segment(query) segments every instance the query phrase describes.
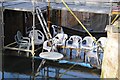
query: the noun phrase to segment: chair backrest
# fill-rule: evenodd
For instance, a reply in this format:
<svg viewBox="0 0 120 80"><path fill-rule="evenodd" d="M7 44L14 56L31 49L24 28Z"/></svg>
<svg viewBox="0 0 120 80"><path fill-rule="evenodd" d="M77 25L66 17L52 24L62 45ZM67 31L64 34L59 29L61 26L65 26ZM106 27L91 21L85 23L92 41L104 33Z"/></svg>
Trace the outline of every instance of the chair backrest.
<svg viewBox="0 0 120 80"><path fill-rule="evenodd" d="M19 45L20 43L19 38L18 40L17 35L15 35L14 38L17 44Z"/></svg>
<svg viewBox="0 0 120 80"><path fill-rule="evenodd" d="M63 40L68 38L68 35L63 33L58 33L55 37L55 38L62 39L63 39Z"/></svg>
<svg viewBox="0 0 120 80"><path fill-rule="evenodd" d="M19 41L23 39L22 33L19 31L17 31L17 35L16 36Z"/></svg>
<svg viewBox="0 0 120 80"><path fill-rule="evenodd" d="M102 47L105 47L107 42L107 37L101 37L96 41L100 43Z"/></svg>
<svg viewBox="0 0 120 80"><path fill-rule="evenodd" d="M81 37L77 35L74 35L70 37L69 40L73 40L74 43L74 41L77 42L82 42L82 38Z"/></svg>
<svg viewBox="0 0 120 80"><path fill-rule="evenodd" d="M53 33L53 37L58 33L64 33L63 28L59 26L53 25L52 24ZM60 32L58 31L59 29L60 27Z"/></svg>
<svg viewBox="0 0 120 80"><path fill-rule="evenodd" d="M78 49L80 47L82 42L82 38L81 37L77 35L73 35L72 37L71 35L67 43L69 46L69 42L68 44L69 40L71 42L72 40L72 45L77 47Z"/></svg>
<svg viewBox="0 0 120 80"><path fill-rule="evenodd" d="M49 53L52 49L53 45L52 44L53 40L51 39L44 41L43 45L43 49L48 51ZM49 44L49 42L50 42L50 43Z"/></svg>
<svg viewBox="0 0 120 80"><path fill-rule="evenodd" d="M44 39L44 35L41 31L37 30L34 30L34 39L35 45L39 45L43 43L45 38ZM32 38L33 34L33 30L32 29L29 33L29 37Z"/></svg>
<svg viewBox="0 0 120 80"><path fill-rule="evenodd" d="M30 46L30 39L27 37L23 37L20 31L17 31L17 33L14 38L16 42L19 46L20 48L20 46L29 48Z"/></svg>
<svg viewBox="0 0 120 80"><path fill-rule="evenodd" d="M83 42L85 42L85 44L83 45L88 46L93 46L94 41L93 38L95 39L95 37L91 38L93 37L87 36L83 38Z"/></svg>

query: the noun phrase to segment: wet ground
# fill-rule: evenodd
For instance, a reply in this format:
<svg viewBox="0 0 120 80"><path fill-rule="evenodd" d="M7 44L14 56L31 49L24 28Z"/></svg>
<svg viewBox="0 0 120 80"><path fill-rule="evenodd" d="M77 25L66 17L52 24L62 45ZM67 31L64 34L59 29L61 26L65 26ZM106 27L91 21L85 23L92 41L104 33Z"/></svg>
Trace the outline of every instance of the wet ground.
<svg viewBox="0 0 120 80"><path fill-rule="evenodd" d="M84 67L79 65L75 65L73 66L73 64L63 63L59 63L59 61L53 61L47 60L45 64L41 66L43 67L41 69L38 73L37 71L38 67L40 64L42 59L40 58L36 55L37 57L34 58L34 59L30 57L20 56L19 57L16 53L16 51L7 51L6 53L5 51L3 58L2 56L3 60L3 69L1 70L4 70L0 72L0 74L2 74L2 76L0 76L0 78L7 79L12 79L10 78L14 79L14 78L18 80L21 79L25 78L28 79L37 79L50 78L48 79L53 78L60 78L69 79L67 78L79 79L90 78L98 80L100 79L100 71L101 73L100 69ZM72 65L73 67L71 67Z"/></svg>

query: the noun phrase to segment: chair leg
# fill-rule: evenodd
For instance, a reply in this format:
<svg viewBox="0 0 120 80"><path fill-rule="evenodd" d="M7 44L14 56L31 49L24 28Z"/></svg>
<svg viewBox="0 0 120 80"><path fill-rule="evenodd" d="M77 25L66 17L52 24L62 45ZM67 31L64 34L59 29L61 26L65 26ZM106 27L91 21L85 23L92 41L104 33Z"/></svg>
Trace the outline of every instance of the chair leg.
<svg viewBox="0 0 120 80"><path fill-rule="evenodd" d="M29 57L29 52L27 52L27 57Z"/></svg>
<svg viewBox="0 0 120 80"><path fill-rule="evenodd" d="M85 54L85 63L87 63L87 56Z"/></svg>
<svg viewBox="0 0 120 80"><path fill-rule="evenodd" d="M63 54L65 54L65 56L67 52L67 48L64 48L63 50Z"/></svg>
<svg viewBox="0 0 120 80"><path fill-rule="evenodd" d="M30 52L25 53L27 54L27 58L28 57L30 56ZM28 45L27 50L29 50L30 46L29 47Z"/></svg>
<svg viewBox="0 0 120 80"><path fill-rule="evenodd" d="M102 59L98 59L100 60L100 64L102 64Z"/></svg>
<svg viewBox="0 0 120 80"><path fill-rule="evenodd" d="M18 54L20 54L20 51L18 49Z"/></svg>
<svg viewBox="0 0 120 80"><path fill-rule="evenodd" d="M42 52L44 52L44 49L42 49Z"/></svg>
<svg viewBox="0 0 120 80"><path fill-rule="evenodd" d="M19 50L18 51L18 55L20 55L20 50ZM19 49L21 48L21 44L19 47Z"/></svg>
<svg viewBox="0 0 120 80"><path fill-rule="evenodd" d="M76 56L77 58L79 55L79 53L77 49Z"/></svg>
<svg viewBox="0 0 120 80"><path fill-rule="evenodd" d="M88 59L88 62L90 62L90 57L86 58Z"/></svg>
<svg viewBox="0 0 120 80"><path fill-rule="evenodd" d="M98 56L96 59L97 59L97 65L99 66L100 65Z"/></svg>
<svg viewBox="0 0 120 80"><path fill-rule="evenodd" d="M78 48L76 55L78 58L80 56L81 58L80 54L80 50Z"/></svg>

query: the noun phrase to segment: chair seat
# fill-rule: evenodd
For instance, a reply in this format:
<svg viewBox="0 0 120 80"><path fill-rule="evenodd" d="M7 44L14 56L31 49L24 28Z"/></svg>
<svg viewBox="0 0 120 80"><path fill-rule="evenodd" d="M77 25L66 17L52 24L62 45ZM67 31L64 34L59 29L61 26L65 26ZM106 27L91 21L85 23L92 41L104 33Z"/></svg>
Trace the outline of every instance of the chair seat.
<svg viewBox="0 0 120 80"><path fill-rule="evenodd" d="M19 49L23 48L29 50L30 46L31 46L30 43L30 39L27 37L23 37L20 31L17 31L17 33L14 38L15 38L16 43L17 42ZM29 56L29 52L27 52L27 56ZM18 50L18 54L20 51L21 50Z"/></svg>
<svg viewBox="0 0 120 80"><path fill-rule="evenodd" d="M68 35L63 33L59 33L53 38L54 44L59 45L65 45L65 42L68 37Z"/></svg>
<svg viewBox="0 0 120 80"><path fill-rule="evenodd" d="M82 46L81 49L92 50L93 48L94 47L86 46Z"/></svg>
<svg viewBox="0 0 120 80"><path fill-rule="evenodd" d="M86 56L91 57L97 58L97 52L91 51L90 51L86 53Z"/></svg>

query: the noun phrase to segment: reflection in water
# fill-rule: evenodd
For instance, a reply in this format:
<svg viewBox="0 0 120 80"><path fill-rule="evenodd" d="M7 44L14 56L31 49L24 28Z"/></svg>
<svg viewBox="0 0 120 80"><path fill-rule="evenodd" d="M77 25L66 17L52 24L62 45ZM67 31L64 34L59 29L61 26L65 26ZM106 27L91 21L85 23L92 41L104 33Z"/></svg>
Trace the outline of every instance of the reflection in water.
<svg viewBox="0 0 120 80"><path fill-rule="evenodd" d="M75 71L71 71L73 70L69 71L64 75L60 78L98 78L99 80L99 76L97 75L95 75L83 72ZM37 77L37 79L40 78L45 78L45 76L44 76L41 74L37 75L39 76L34 76L30 75L22 74L10 72L4 72L4 76L5 80L7 78L19 78L17 79L25 78L35 80ZM65 69L61 69L59 70L59 74L56 74L56 69L55 68L51 68L50 66L49 71L48 73L45 73L46 75L46 79L48 75L50 79L51 78L58 78L56 77L66 71ZM0 78L1 79L2 79L2 75ZM43 71L43 70L42 69L42 71ZM87 76L86 77L86 75L87 75Z"/></svg>
<svg viewBox="0 0 120 80"><path fill-rule="evenodd" d="M0 80L2 79L2 72L0 70Z"/></svg>
<svg viewBox="0 0 120 80"><path fill-rule="evenodd" d="M46 62L41 68L40 72L37 72L38 67L40 64L42 60L38 57L33 58L29 58L20 56L10 55L5 55L4 58L4 78L28 78L34 80L34 79L49 78L57 78L67 70L72 64L60 63L56 61L46 61ZM63 78L98 78L99 80L100 74L100 70L94 69L90 69L82 67L76 65L76 66L62 76L60 77Z"/></svg>
<svg viewBox="0 0 120 80"><path fill-rule="evenodd" d="M35 73L34 66L35 68L34 63L34 57L32 57L32 74L33 80L35 80Z"/></svg>
<svg viewBox="0 0 120 80"><path fill-rule="evenodd" d="M5 80L7 78L30 78L32 76L29 75L16 73L6 72L4 72L4 76Z"/></svg>

